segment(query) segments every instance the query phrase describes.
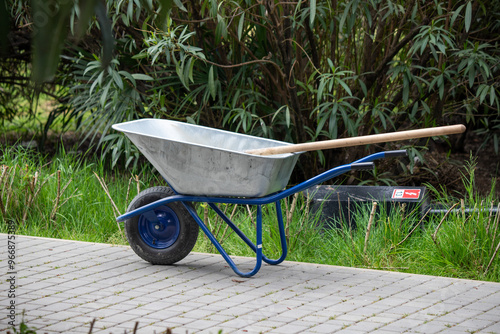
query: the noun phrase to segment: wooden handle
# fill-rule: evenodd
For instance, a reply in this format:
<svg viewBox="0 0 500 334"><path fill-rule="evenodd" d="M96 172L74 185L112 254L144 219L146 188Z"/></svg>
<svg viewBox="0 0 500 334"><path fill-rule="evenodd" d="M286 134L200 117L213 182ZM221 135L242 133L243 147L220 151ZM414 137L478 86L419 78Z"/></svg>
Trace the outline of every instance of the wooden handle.
<svg viewBox="0 0 500 334"><path fill-rule="evenodd" d="M244 151L247 153L257 155L270 155L319 150L363 145L387 142L429 137L463 133L467 128L463 125L459 124L455 125L438 127L404 131L382 134L371 135L340 139L298 144L250 150Z"/></svg>

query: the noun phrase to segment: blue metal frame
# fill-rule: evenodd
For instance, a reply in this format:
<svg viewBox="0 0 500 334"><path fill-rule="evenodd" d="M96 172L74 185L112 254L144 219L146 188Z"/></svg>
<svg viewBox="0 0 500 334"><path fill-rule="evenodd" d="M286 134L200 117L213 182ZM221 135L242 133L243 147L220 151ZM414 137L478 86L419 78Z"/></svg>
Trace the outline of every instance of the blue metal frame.
<svg viewBox="0 0 500 334"><path fill-rule="evenodd" d="M406 156L407 154L405 150L394 151L380 152L367 156L352 163L333 168L319 175L297 185L277 193L271 194L265 197L255 198L214 197L202 196L177 195L161 199L146 205L117 217L118 222L124 221L141 214L149 215L146 213L160 206L175 202L182 202L185 207L220 253L233 270L239 275L243 277L248 277L252 276L258 272L263 261L269 264L279 264L287 257L287 246L280 202L284 198L326 181L349 171L359 169L369 169L373 168L372 161L388 157ZM187 202L202 202L207 203L256 254L256 264L253 270L247 272L243 272L239 270L233 261L215 237L199 217L196 212ZM265 205L274 203L276 207L282 252L281 257L275 260L267 258L262 251L262 205ZM221 203L247 205L257 205L256 229L257 235L255 244L217 207L216 203Z"/></svg>

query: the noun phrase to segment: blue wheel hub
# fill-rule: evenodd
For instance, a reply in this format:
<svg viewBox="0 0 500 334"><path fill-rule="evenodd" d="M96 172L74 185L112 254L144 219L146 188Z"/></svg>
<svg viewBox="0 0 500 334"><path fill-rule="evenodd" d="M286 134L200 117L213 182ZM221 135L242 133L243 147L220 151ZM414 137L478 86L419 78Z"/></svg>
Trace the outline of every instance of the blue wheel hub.
<svg viewBox="0 0 500 334"><path fill-rule="evenodd" d="M145 243L152 248L161 249L167 248L174 244L178 238L180 231L180 224L177 216L173 210L166 206L162 206L139 216L138 229L139 234Z"/></svg>

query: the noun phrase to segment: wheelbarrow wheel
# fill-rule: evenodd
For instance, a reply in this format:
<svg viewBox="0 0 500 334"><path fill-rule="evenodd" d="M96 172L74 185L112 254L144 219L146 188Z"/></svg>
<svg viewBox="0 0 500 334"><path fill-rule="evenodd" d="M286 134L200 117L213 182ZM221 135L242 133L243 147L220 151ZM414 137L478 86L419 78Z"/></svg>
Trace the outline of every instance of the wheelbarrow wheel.
<svg viewBox="0 0 500 334"><path fill-rule="evenodd" d="M189 254L195 245L198 236L199 228L196 222L181 202L173 202L159 207L146 213L136 216L125 221L125 232L130 245L134 252L143 259L153 264L167 265L175 263L181 260ZM128 212L163 198L176 195L169 187L159 186L157 187L149 188L139 193L132 201L127 210Z"/></svg>

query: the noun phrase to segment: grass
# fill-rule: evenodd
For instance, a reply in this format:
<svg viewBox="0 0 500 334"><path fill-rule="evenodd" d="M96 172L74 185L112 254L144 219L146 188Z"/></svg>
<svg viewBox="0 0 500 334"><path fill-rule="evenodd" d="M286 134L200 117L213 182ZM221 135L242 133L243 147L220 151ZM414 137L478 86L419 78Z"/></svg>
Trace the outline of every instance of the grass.
<svg viewBox="0 0 500 334"><path fill-rule="evenodd" d="M146 187L145 182L152 182L154 178L138 177L115 172L107 172L102 162L88 162L88 160L65 154L48 161L36 153L20 147L2 148L0 162L0 217L2 221L12 220L17 223L17 233L28 235L96 242L125 242L121 236L119 227L115 221L115 210L99 182L98 177L106 179L111 186L109 190L110 196L116 200L116 205L123 213L126 209L127 202L137 191ZM5 223L0 225L0 231L5 232Z"/></svg>
<svg viewBox="0 0 500 334"><path fill-rule="evenodd" d="M0 123L0 129L1 133L15 133L17 137L21 134L27 134L28 136L32 136L36 133L41 133L50 116L50 113L58 103L51 97L42 93L38 99L34 100L32 104L26 100L20 101L18 105L18 111L12 119L6 120L2 120ZM62 133L64 120L60 117L58 117L51 126L51 130L60 133ZM71 127L75 127L75 121L70 122Z"/></svg>
<svg viewBox="0 0 500 334"><path fill-rule="evenodd" d="M427 185L436 198L448 208L454 206L456 210L444 215L420 217L417 211L409 212L402 206L388 212L383 206L377 214L371 215L372 203L359 207L355 215L357 229L351 229L342 221L338 222L343 228L324 229L320 226L319 215L312 213L308 203L302 195L293 196L282 202L289 253L287 260L325 264L400 271L404 272L484 280L500 282L500 261L497 255L500 247L500 214L490 214L489 208L500 206L493 189L488 197L479 198L474 191L474 164L471 160L463 177L466 193L455 197L449 196L445 189L437 189ZM103 163L64 154L49 161L25 148L2 148L0 160L1 211L0 232L7 232L7 221L16 221L18 234L107 243L126 244L123 234L123 226L115 222L116 215L124 213L129 202L139 191L151 186L161 185L165 182L148 167L138 173L109 171ZM252 252L207 205L199 204L198 213L221 242L230 255L253 256ZM280 257L280 245L275 206L263 206L264 231L263 246L265 254L272 258ZM255 207L220 204L220 208L251 238L255 241ZM216 252L214 246L201 233L194 250L200 252ZM475 209L467 214L465 206Z"/></svg>

